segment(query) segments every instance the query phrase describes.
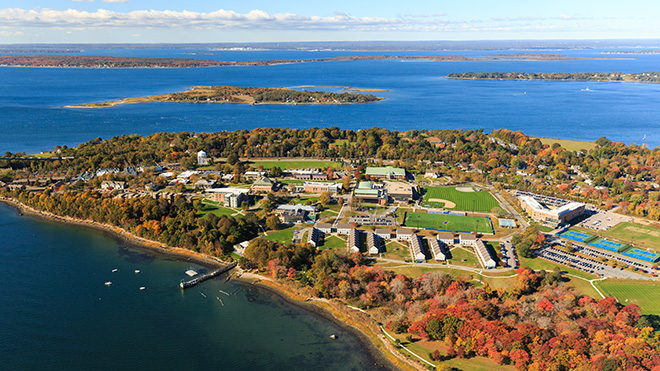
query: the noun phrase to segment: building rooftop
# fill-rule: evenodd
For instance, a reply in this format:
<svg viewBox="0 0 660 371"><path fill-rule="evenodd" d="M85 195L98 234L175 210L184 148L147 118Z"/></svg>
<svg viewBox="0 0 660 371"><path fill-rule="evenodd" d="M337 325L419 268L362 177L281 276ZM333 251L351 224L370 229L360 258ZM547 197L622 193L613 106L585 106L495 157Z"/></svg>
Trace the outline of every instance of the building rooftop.
<svg viewBox="0 0 660 371"><path fill-rule="evenodd" d="M391 166L385 167L367 167L366 171L366 175L385 176L394 176L405 177L405 170L401 168L395 168Z"/></svg>

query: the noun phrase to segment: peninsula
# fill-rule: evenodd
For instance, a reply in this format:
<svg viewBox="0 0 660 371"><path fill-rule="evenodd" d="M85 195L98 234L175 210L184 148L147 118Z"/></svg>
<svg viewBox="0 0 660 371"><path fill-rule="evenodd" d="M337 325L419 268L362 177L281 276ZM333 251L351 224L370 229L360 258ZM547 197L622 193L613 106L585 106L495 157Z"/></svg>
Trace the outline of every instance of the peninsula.
<svg viewBox="0 0 660 371"><path fill-rule="evenodd" d="M467 72L463 73L450 73L446 78L459 79L488 80L525 80L558 81L588 81L611 82L627 82L650 83L660 83L660 72L623 73L619 72L593 72L571 73L536 73L514 72Z"/></svg>
<svg viewBox="0 0 660 371"><path fill-rule="evenodd" d="M607 59L611 58L590 58L574 57L557 54L519 54L504 54L482 57L449 56L443 55L377 55L345 56L311 59L273 60L241 61L224 61L205 59L179 58L129 57L95 56L81 55L18 55L14 54L6 55L0 55L0 66L11 67L48 67L71 68L184 68L207 67L242 66L264 66L284 64L299 63L345 61L382 60L424 60L436 62L453 61L490 61L497 60L501 61L510 60L543 61L574 60Z"/></svg>
<svg viewBox="0 0 660 371"><path fill-rule="evenodd" d="M67 108L94 108L111 107L121 104L172 102L185 103L240 103L253 105L259 104L350 104L375 102L382 99L371 94L362 94L345 92L337 93L318 91L311 92L306 90L302 91L284 88L266 88L223 86L196 86L184 92L141 97L127 98L115 101L69 106ZM349 87L344 90L354 90Z"/></svg>

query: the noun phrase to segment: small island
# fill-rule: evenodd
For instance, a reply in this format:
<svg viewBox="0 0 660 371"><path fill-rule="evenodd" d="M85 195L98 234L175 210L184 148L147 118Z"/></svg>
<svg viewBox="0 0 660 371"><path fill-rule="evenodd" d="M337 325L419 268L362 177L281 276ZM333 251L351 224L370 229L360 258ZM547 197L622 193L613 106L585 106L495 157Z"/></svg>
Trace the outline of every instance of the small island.
<svg viewBox="0 0 660 371"><path fill-rule="evenodd" d="M261 104L351 104L375 102L383 99L370 94L362 94L345 92L337 93L318 91L295 90L284 88L263 88L228 86L196 86L184 92L132 98L127 98L115 101L70 106L66 108L94 108L111 107L121 104L172 102L179 103L238 103L254 105ZM364 89L344 88L344 90L357 91L370 91L370 89Z"/></svg>
<svg viewBox="0 0 660 371"><path fill-rule="evenodd" d="M77 55L20 55L14 54L0 55L0 66L7 67L45 67L68 68L184 68L242 66L266 66L299 63L308 63L354 61L407 60L422 60L432 62L479 61L502 61L513 60L536 61L554 61L608 59L613 58L591 58L575 57L557 54L516 53L518 54L498 54L482 57L451 56L443 55L370 55L344 56L310 59L273 60L233 61L223 61L207 59L176 58L138 57L124 57ZM205 55L204 51L192 54Z"/></svg>
<svg viewBox="0 0 660 371"><path fill-rule="evenodd" d="M452 73L446 76L452 79L496 80L529 80L562 81L587 81L610 82L627 82L650 83L660 83L660 72L623 73L619 72L594 72L572 73L536 73L514 72L466 72L464 73Z"/></svg>

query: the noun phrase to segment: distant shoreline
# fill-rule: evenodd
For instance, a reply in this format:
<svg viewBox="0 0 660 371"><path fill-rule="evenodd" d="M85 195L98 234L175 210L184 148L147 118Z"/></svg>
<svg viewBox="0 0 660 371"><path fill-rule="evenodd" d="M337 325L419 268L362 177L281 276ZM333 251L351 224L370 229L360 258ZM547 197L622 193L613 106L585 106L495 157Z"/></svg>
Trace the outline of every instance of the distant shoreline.
<svg viewBox="0 0 660 371"><path fill-rule="evenodd" d="M335 324L352 333L365 347L371 358L379 364L375 369L384 370L403 370L400 366L406 358L397 352L391 344L380 333L370 334L368 330L360 327L360 323L351 320L342 313L342 308L349 310L344 304L322 300L307 301L300 293L294 292L281 283L273 280L268 277L253 273L246 273L237 267L238 277L234 279L247 285L251 285L274 294L290 304L311 312ZM186 249L171 247L158 242L137 236L119 227L82 219L61 216L33 208L14 199L0 196L0 201L17 209L23 214L40 219L91 228L109 234L111 237L130 244L135 247L181 260L190 261L212 268L223 266L227 263L220 259L204 254L194 252ZM410 362L404 362L408 369L425 370ZM383 344L382 348L373 337L380 339ZM394 359L400 361L395 363Z"/></svg>

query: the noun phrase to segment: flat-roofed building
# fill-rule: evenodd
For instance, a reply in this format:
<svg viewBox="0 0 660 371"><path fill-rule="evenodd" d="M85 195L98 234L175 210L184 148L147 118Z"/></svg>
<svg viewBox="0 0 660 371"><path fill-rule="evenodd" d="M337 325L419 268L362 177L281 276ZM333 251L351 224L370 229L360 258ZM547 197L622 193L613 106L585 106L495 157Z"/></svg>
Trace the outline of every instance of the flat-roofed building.
<svg viewBox="0 0 660 371"><path fill-rule="evenodd" d="M471 234L460 234L459 237L459 244L465 246L474 246L476 245L477 237Z"/></svg>
<svg viewBox="0 0 660 371"><path fill-rule="evenodd" d="M243 202L247 201L247 196L248 190L241 188L214 188L206 190L205 197L213 201L218 202L223 204L223 206L236 208L240 206Z"/></svg>
<svg viewBox="0 0 660 371"><path fill-rule="evenodd" d="M406 173L405 169L392 167L391 165L386 167L367 167L365 173L367 175L374 179L393 179L404 180L406 177Z"/></svg>
<svg viewBox="0 0 660 371"><path fill-rule="evenodd" d="M381 252L382 241L380 237L376 234L373 232L367 232L367 249L368 253L373 255L378 254Z"/></svg>
<svg viewBox="0 0 660 371"><path fill-rule="evenodd" d="M385 182L385 189L389 197L397 201L407 202L413 199L414 193L413 186L409 184L401 182Z"/></svg>
<svg viewBox="0 0 660 371"><path fill-rule="evenodd" d="M279 205L276 210L277 212L281 213L283 220L288 223L300 223L310 221L315 221L317 212L317 208L313 206L298 204L294 205Z"/></svg>
<svg viewBox="0 0 660 371"><path fill-rule="evenodd" d="M350 253L360 252L360 231L354 228L352 228L346 241L347 244L347 248Z"/></svg>
<svg viewBox="0 0 660 371"><path fill-rule="evenodd" d="M417 262L424 262L426 258L423 250L420 237L416 235L412 235L411 239L409 241L409 247L411 255L412 261Z"/></svg>
<svg viewBox="0 0 660 371"><path fill-rule="evenodd" d="M367 181L362 181L357 186L354 191L354 197L360 201L376 203L383 204L387 204L387 198L385 192L371 182Z"/></svg>
<svg viewBox="0 0 660 371"><path fill-rule="evenodd" d="M443 247L439 242L438 239L434 238L427 237L426 239L430 250L431 250L433 256L436 261L445 261L446 259L446 255L445 251Z"/></svg>
<svg viewBox="0 0 660 371"><path fill-rule="evenodd" d="M541 204L531 196L524 195L517 197L520 201L521 206L530 216L534 220L554 226L568 222L573 219L582 215L585 213L585 203L570 202L554 209L550 209Z"/></svg>
<svg viewBox="0 0 660 371"><path fill-rule="evenodd" d="M328 192L336 194L341 186L341 185L336 183L310 182L304 182L303 186L304 192L309 193L321 193Z"/></svg>
<svg viewBox="0 0 660 371"><path fill-rule="evenodd" d="M412 239L414 235L413 230L410 229L400 228L396 230L396 238L399 240L404 240L408 241Z"/></svg>
<svg viewBox="0 0 660 371"><path fill-rule="evenodd" d="M205 190L215 188L217 187L217 181L213 180L200 179L194 183L194 187L197 188Z"/></svg>
<svg viewBox="0 0 660 371"><path fill-rule="evenodd" d="M493 259L491 254L485 243L481 240L477 240L475 244L475 251L478 258L483 267L489 269L495 268L496 266L495 260Z"/></svg>

